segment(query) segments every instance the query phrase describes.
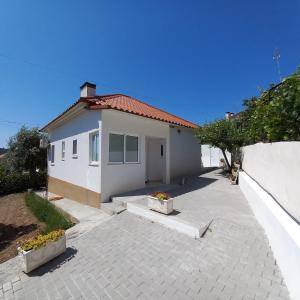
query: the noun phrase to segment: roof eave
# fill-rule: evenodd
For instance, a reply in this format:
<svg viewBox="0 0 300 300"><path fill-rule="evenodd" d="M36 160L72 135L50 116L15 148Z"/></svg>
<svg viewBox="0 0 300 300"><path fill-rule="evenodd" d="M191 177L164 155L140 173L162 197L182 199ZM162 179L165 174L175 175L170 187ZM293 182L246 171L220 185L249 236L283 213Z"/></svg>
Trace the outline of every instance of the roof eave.
<svg viewBox="0 0 300 300"><path fill-rule="evenodd" d="M48 132L64 123L66 121L80 113L83 109L87 107L87 105L86 101L82 101L82 99L79 99L79 100L72 105L72 106L62 113L39 130L42 132Z"/></svg>

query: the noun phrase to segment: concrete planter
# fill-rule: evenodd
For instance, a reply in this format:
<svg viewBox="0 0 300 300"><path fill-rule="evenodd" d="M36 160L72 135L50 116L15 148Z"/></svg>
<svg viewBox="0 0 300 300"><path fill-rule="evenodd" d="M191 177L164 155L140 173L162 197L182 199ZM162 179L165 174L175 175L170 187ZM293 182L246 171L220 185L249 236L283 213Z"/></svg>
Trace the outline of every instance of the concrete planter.
<svg viewBox="0 0 300 300"><path fill-rule="evenodd" d="M40 266L51 260L57 256L65 252L66 250L66 237L65 235L61 237L56 241L52 242L50 242L46 245L45 246L35 250L25 251L20 248L18 248L19 254L19 256L22 261L22 268L25 273L28 273Z"/></svg>
<svg viewBox="0 0 300 300"><path fill-rule="evenodd" d="M159 212L167 215L173 212L173 199L171 198L167 200L160 200L151 196L148 196L148 208Z"/></svg>

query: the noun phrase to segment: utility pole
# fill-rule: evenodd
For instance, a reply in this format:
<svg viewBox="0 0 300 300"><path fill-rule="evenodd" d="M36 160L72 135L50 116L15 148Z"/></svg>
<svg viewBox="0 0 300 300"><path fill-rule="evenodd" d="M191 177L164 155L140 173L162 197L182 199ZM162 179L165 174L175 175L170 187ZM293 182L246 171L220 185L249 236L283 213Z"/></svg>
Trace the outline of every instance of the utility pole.
<svg viewBox="0 0 300 300"><path fill-rule="evenodd" d="M276 62L277 70L279 78L280 83L282 80L280 66L280 52L278 48L276 48L273 54L273 60L277 61Z"/></svg>

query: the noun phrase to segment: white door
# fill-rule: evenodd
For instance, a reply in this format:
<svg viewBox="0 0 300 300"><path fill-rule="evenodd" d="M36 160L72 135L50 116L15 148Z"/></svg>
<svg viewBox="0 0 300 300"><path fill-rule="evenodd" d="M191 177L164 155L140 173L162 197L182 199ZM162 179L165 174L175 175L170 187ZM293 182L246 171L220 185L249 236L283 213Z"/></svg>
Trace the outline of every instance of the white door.
<svg viewBox="0 0 300 300"><path fill-rule="evenodd" d="M165 160L165 143L163 139L147 138L147 146L146 151L147 151L146 155L147 163L147 171L146 180L149 181L163 181L164 176Z"/></svg>

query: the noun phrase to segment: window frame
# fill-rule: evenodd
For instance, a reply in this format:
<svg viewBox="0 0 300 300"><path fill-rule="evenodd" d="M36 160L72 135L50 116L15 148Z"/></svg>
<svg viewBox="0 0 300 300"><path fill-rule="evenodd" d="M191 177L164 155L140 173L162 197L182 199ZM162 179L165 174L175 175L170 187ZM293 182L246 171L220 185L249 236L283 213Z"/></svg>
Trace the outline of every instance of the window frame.
<svg viewBox="0 0 300 300"><path fill-rule="evenodd" d="M78 139L73 139L72 142L72 158L78 158ZM74 143L76 140L76 153L74 153Z"/></svg>
<svg viewBox="0 0 300 300"><path fill-rule="evenodd" d="M51 148L50 161L51 166L54 166L55 164L55 145L53 144L51 144Z"/></svg>
<svg viewBox="0 0 300 300"><path fill-rule="evenodd" d="M62 140L61 147L61 160L64 161L65 161L66 148L65 145L66 145L64 140L63 142Z"/></svg>
<svg viewBox="0 0 300 300"><path fill-rule="evenodd" d="M89 165L92 166L97 166L99 165L100 155L100 143L99 138L100 140L100 134L99 130L95 130L97 131L91 131L89 134ZM93 149L92 145L93 141L92 137L98 134L98 148L97 146L98 152L98 160L96 161L92 160L93 152L92 154Z"/></svg>
<svg viewBox="0 0 300 300"><path fill-rule="evenodd" d="M140 136L137 134L126 133L114 131L109 131L108 134L108 155L107 153L108 159L108 165L115 165L134 164L140 164ZM123 136L124 137L123 152L123 161L121 162L111 162L109 159L110 153L109 144L110 134L119 135ZM126 148L127 136L134 137L135 137L138 139L137 144L137 158L138 158L136 162L130 162L126 161Z"/></svg>

